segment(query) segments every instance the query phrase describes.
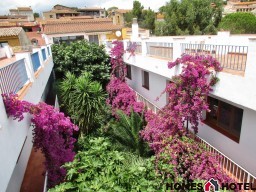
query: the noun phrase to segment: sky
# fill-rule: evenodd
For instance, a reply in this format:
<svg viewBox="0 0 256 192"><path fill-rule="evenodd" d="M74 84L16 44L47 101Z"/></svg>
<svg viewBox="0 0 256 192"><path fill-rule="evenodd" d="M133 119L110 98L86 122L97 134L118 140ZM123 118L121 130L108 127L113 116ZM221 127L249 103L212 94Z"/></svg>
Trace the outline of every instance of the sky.
<svg viewBox="0 0 256 192"><path fill-rule="evenodd" d="M27 6L31 6L34 12L37 12L41 14L42 12L51 10L54 5L59 4L66 6L77 7L79 8L84 7L97 7L106 8L106 9L110 7L115 6L121 9L132 9L133 4L133 0L6 0L1 0L0 3L0 15L6 15L9 13L9 9L14 8ZM149 7L155 11L157 11L161 6L165 5L165 4L167 0L139 0L144 7L145 9L149 8Z"/></svg>

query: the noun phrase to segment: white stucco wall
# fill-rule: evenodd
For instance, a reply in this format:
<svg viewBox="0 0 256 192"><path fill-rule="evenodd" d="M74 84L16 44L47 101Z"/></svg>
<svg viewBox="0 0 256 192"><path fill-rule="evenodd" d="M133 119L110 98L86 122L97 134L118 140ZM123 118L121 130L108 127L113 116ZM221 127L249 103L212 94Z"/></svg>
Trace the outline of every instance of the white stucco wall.
<svg viewBox="0 0 256 192"><path fill-rule="evenodd" d="M256 177L256 166L255 162L256 158L256 149L255 151L256 142L255 138L256 132L256 111L251 110L246 108L242 108L243 110L243 117L241 131L240 139L239 143L235 142L219 132L204 124L200 125L198 135L216 148L239 165L252 174Z"/></svg>
<svg viewBox="0 0 256 192"><path fill-rule="evenodd" d="M2 97L0 97L0 123L1 127L0 132L0 153L2 158L0 158L0 192L8 191L9 192L18 192L20 188L22 182L26 167L32 147L32 142L31 144L32 136L32 131L30 127L30 119L29 115L26 115L24 120L19 122L16 120L12 120L12 118L8 118L5 110L3 102ZM53 65L52 56L46 60L44 68L39 75L32 84L25 95L24 100L37 104L40 100L52 69ZM22 148L24 142L26 138L27 135L27 139L25 143L21 154L18 163L17 161Z"/></svg>
<svg viewBox="0 0 256 192"><path fill-rule="evenodd" d="M132 80L131 80L127 78L126 77L128 85L132 88L137 92L144 96L144 97L150 101L159 108L161 108L165 106L166 102L166 94L164 94L160 97L161 94L164 90L166 86L166 78L158 75L154 73L148 71L149 73L149 90L143 87L142 84L142 69L139 68L134 66L131 66L132 74ZM157 97L159 97L159 99L157 102Z"/></svg>
<svg viewBox="0 0 256 192"><path fill-rule="evenodd" d="M200 36L192 36L178 39L177 43L184 42L198 43L202 41L215 44L225 44L233 45L248 46L247 62L244 76L236 75L224 72L220 72L218 75L220 82L216 85L212 94L214 96L225 102L243 109L244 110L242 123L240 139L239 143L235 142L224 135L205 125L201 125L199 129L199 136L200 136L235 162L255 176L256 176L256 166L255 162L256 156L256 149L255 151L256 141L255 137L256 133L256 74L255 76L256 68L255 62L256 58L256 40L255 35L235 36L230 36L224 33L217 36ZM181 68L177 67L169 70L167 66L168 60L161 59L148 56L144 53L128 59L127 52L124 57L125 62L133 66L132 69L132 81L127 80L128 84L147 99L158 106L163 106L167 96L160 98L160 105L155 102L155 98L160 95L166 85L166 81L174 75L180 74ZM149 76L150 80L150 87L149 91L144 89L141 82L141 70L145 70L150 72ZM176 42L172 37L162 37L160 38L152 38L146 41L159 42Z"/></svg>

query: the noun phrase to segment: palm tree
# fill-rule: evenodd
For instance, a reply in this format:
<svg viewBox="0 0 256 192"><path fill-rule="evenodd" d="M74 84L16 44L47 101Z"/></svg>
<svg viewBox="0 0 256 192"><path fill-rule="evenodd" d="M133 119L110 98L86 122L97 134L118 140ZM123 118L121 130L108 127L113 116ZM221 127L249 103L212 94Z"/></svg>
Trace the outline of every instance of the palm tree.
<svg viewBox="0 0 256 192"><path fill-rule="evenodd" d="M69 114L73 120L80 128L80 133L85 133L87 134L93 130L98 124L98 119L101 115L101 111L103 111L106 95L100 83L92 80L91 74L85 72L80 76L76 79L75 75L69 72L66 73L66 77L63 82L61 82L60 86L61 96L66 109Z"/></svg>
<svg viewBox="0 0 256 192"><path fill-rule="evenodd" d="M144 128L145 122L143 117L143 113L142 115L140 115L132 110L131 111L130 116L126 115L123 111L119 110L117 111L118 119L116 120L111 122L110 125L110 130L108 131L108 135L115 141L119 144L120 144L122 148L135 153L136 154L140 156L148 156L149 154L149 148L147 144L140 138L139 132Z"/></svg>

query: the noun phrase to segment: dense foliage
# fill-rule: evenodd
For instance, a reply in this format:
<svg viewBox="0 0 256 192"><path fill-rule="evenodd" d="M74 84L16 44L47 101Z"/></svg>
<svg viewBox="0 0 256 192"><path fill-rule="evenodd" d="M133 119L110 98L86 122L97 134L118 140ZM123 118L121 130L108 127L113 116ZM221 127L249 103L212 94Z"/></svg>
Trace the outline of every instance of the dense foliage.
<svg viewBox="0 0 256 192"><path fill-rule="evenodd" d="M140 156L145 156L143 157L149 156L150 152L148 145L144 142L140 136L139 132L144 128L146 124L143 114L139 114L131 110L130 115L126 115L123 111L119 110L118 112L117 110L118 119L116 120L110 121L109 126L108 128L104 130L110 138L118 144L122 150L128 151Z"/></svg>
<svg viewBox="0 0 256 192"><path fill-rule="evenodd" d="M36 105L25 101L21 101L17 99L17 95L11 94L3 94L3 99L6 109L8 115L14 117L14 119L22 120L24 117L24 113L30 113L32 116L31 123L32 121L34 127L33 132L33 143L35 148L42 151L45 157L45 163L46 169L48 173L48 177L49 187L54 186L62 182L64 178L66 173L65 169L61 167L64 163L69 162L73 160L75 154L73 151L75 139L72 136L74 131L78 131L78 127L73 124L68 117L66 117L56 109L51 106L44 103L40 103Z"/></svg>
<svg viewBox="0 0 256 192"><path fill-rule="evenodd" d="M221 71L222 69L219 62L211 56L205 56L203 55L197 56L184 55L175 61L168 64L169 69L175 66L177 67L183 64L182 71L180 75L173 77L171 82L167 86L165 91L169 97L168 99L168 103L163 109L158 112L158 114L148 113L146 117L148 124L146 128L142 133L143 137L149 142L155 151L158 151L161 147L161 141L165 138L167 138L185 127L185 123L189 123L196 134L197 132L199 123L202 119L202 112L209 110L206 98L212 89L212 87L218 82L218 78L216 76L216 72Z"/></svg>
<svg viewBox="0 0 256 192"><path fill-rule="evenodd" d="M102 191L109 192L118 191L122 192L133 191L157 191L165 188L165 186L160 175L155 173L154 163L153 158L144 160L133 155L117 151L112 149L110 141L101 137L97 138L89 139L89 145L85 146L83 151L78 152L73 162L68 163L64 166L67 170L66 181L53 189L49 192L88 191Z"/></svg>
<svg viewBox="0 0 256 192"><path fill-rule="evenodd" d="M233 34L247 34L256 33L256 17L254 14L246 12L238 12L236 13L232 13L225 16L222 20L219 26L219 29L222 30L227 30L229 31Z"/></svg>
<svg viewBox="0 0 256 192"><path fill-rule="evenodd" d="M222 17L222 6L223 0L180 0L182 1L174 0L170 0L166 5L161 7L160 10L164 15L164 22L157 23L156 27L157 35L176 35L191 34L189 35L195 34L199 35L200 34L211 33L215 31ZM208 31L212 29L214 31ZM158 28L161 27L161 29Z"/></svg>
<svg viewBox="0 0 256 192"><path fill-rule="evenodd" d="M93 81L91 74L85 72L78 77L68 71L64 80L60 84L60 89L61 99L62 103L67 111L70 115L72 119L80 128L81 133L85 133L87 134L99 126L99 122L101 115L104 110L104 106L106 97L106 94L102 88L101 84L97 81Z"/></svg>
<svg viewBox="0 0 256 192"><path fill-rule="evenodd" d="M155 26L155 12L151 9L144 9L144 8L139 1L135 0L134 2L133 0L133 7L132 11L129 12L124 15L125 22L126 26L128 26L130 27L132 23L132 19L135 18L137 18L138 23L140 27L147 29L148 29L152 32L154 32Z"/></svg>
<svg viewBox="0 0 256 192"><path fill-rule="evenodd" d="M93 80L99 81L104 87L109 80L110 65L109 58L104 49L104 46L99 46L93 43L88 42L83 40L84 41L79 41L73 42L69 45L64 43L59 45L56 44L52 46L52 50L54 65L54 67L57 77L63 78L65 74L68 71L78 76L85 71L91 73Z"/></svg>

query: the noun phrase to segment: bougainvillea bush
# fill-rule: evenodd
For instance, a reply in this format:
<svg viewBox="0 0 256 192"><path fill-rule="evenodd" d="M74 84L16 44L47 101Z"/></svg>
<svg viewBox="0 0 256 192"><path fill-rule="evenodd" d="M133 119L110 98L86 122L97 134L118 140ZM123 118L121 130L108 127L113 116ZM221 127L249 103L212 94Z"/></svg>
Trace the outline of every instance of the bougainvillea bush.
<svg viewBox="0 0 256 192"><path fill-rule="evenodd" d="M3 99L6 109L8 115L20 121L24 118L24 113L30 113L32 116L31 123L32 121L34 127L33 132L33 143L36 150L41 150L45 157L45 166L48 173L48 183L49 187L55 186L55 185L60 183L64 178L66 174L65 168L60 167L67 162L73 161L75 154L73 151L75 139L72 136L74 131L78 131L78 127L71 122L69 117L65 117L65 115L56 109L51 106L44 103L34 104L24 101L18 100L18 96L14 94L2 94Z"/></svg>
<svg viewBox="0 0 256 192"><path fill-rule="evenodd" d="M179 133L172 136L163 140L163 147L157 155L157 162L158 168L160 173L168 179L183 183L188 183L189 181L202 180L206 181L212 178L214 178L223 183L229 183L233 182L224 172L221 168L218 159L222 158L213 153L206 150L202 144L190 137L190 135L185 136L183 132L179 132Z"/></svg>
<svg viewBox="0 0 256 192"><path fill-rule="evenodd" d="M168 67L171 68L178 65L183 64L181 74L173 77L171 81L167 86L165 90L166 94L169 96L167 105L156 114L148 112L146 118L148 124L145 130L141 132L143 138L150 143L152 148L157 152L161 147L161 142L166 138L168 138L184 128L188 122L196 134L197 132L199 123L202 119L202 111L209 111L207 100L207 97L212 90L212 87L218 82L217 80L216 73L222 70L219 62L211 56L205 56L203 55L197 56L184 55L173 62L168 63Z"/></svg>
<svg viewBox="0 0 256 192"><path fill-rule="evenodd" d="M116 110L121 110L125 112L125 114L129 115L132 107L134 111L139 113L143 112L144 108L144 104L141 102L137 102L136 99L136 95L134 91L129 87L125 81L126 71L126 65L125 65L123 60L124 50L123 43L119 41L114 41L113 44L114 45L112 49L111 50L111 57L112 75L109 83L107 86L107 91L109 96L107 100L107 104L111 105L113 115L116 115Z"/></svg>
<svg viewBox="0 0 256 192"><path fill-rule="evenodd" d="M132 107L134 111L138 113L142 113L144 108L144 104L141 102L137 102L136 99L136 95L134 91L123 81L118 78L113 76L110 81L107 87L107 89L109 96L107 100L107 104L111 105L112 110L112 114L115 115L117 110L121 110L126 113L125 114L129 115Z"/></svg>

